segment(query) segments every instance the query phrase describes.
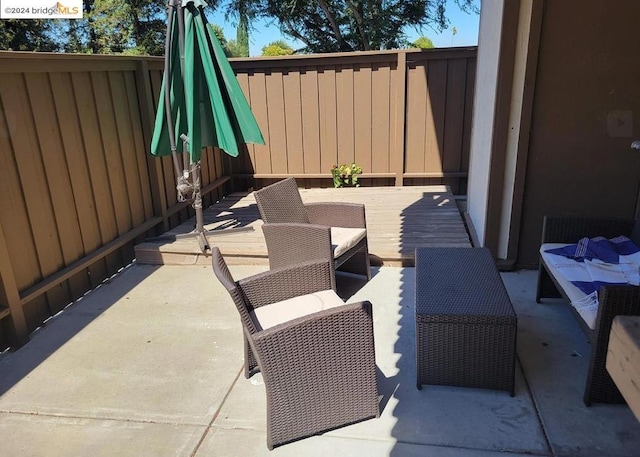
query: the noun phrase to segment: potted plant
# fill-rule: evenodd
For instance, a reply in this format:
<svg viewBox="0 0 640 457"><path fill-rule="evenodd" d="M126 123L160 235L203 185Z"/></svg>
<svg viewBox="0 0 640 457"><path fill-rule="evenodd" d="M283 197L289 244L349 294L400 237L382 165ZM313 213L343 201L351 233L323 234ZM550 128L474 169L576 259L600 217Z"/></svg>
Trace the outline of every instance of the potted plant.
<svg viewBox="0 0 640 457"><path fill-rule="evenodd" d="M353 162L350 164L334 165L331 171L332 173L334 186L335 188L346 187L359 187L358 178L362 172L362 168Z"/></svg>

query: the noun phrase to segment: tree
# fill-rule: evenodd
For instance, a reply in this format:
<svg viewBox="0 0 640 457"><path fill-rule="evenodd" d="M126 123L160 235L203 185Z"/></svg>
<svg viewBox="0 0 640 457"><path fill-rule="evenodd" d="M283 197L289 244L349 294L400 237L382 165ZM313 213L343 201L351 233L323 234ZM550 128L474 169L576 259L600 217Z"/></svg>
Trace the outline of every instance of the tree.
<svg viewBox="0 0 640 457"><path fill-rule="evenodd" d="M275 19L283 33L302 41L305 45L304 52L330 52L401 48L406 42L404 31L406 27L416 27L420 29L427 26L440 30L447 28L449 23L446 17L446 8L450 0L417 0L413 1L397 0L323 0L311 1L289 0L234 0L229 2L228 8L236 8L240 4L255 17L261 16ZM466 12L478 12L477 0L455 0L456 4Z"/></svg>
<svg viewBox="0 0 640 457"><path fill-rule="evenodd" d="M54 24L51 20L34 20L8 19L6 20L0 20L0 50L52 52L58 50L58 46L52 38L50 34Z"/></svg>
<svg viewBox="0 0 640 457"><path fill-rule="evenodd" d="M280 56L293 55L295 52L293 48L287 43L283 40L279 40L272 42L262 48L262 56Z"/></svg>
<svg viewBox="0 0 640 457"><path fill-rule="evenodd" d="M238 13L239 13L239 20L237 28L236 40L236 44L238 48L238 53L237 57L249 57L249 19L247 14L245 10L241 9Z"/></svg>
<svg viewBox="0 0 640 457"><path fill-rule="evenodd" d="M227 41L223 31L222 27L216 24L209 24L209 26L212 30L223 48L224 49L226 49L227 45Z"/></svg>
<svg viewBox="0 0 640 457"><path fill-rule="evenodd" d="M120 53L158 55L164 54L164 47L166 31L166 0L93 0L88 7L87 18L90 38L88 46L94 53Z"/></svg>
<svg viewBox="0 0 640 457"><path fill-rule="evenodd" d="M416 40L412 43L410 43L410 47L424 49L430 49L435 47L431 39L427 38L428 37L421 36Z"/></svg>

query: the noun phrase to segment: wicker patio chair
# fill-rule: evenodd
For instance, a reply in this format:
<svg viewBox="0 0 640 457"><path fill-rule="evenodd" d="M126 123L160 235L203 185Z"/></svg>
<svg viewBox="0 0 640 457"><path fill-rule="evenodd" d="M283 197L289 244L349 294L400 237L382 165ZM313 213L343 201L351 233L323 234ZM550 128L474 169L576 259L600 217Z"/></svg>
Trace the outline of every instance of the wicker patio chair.
<svg viewBox="0 0 640 457"><path fill-rule="evenodd" d="M320 260L309 261L279 269L274 269L238 281L234 280L218 248L212 250L212 260L214 273L232 297L240 315L245 339L245 376L249 377L258 370L262 373L266 390L267 408L267 445L269 449L293 441L346 425L379 416L379 410L371 303L366 301L346 305L331 288L329 262Z"/></svg>
<svg viewBox="0 0 640 457"><path fill-rule="evenodd" d="M624 399L606 369L606 359L610 332L613 320L616 315L640 315L640 286L602 286L598 292L599 303L594 329L590 328L573 306L570 307L578 322L591 344L591 354L583 400L588 407L592 402L606 403L624 403ZM576 243L580 238L601 236L612 238L619 235L624 235L632 239L636 244L640 244L640 225L632 219L600 218L594 217L552 217L546 216L543 223L542 244L551 243ZM549 272L549 268L541 255L540 259L536 298L537 303L544 298L563 298L567 301L571 301L556 279Z"/></svg>
<svg viewBox="0 0 640 457"><path fill-rule="evenodd" d="M307 260L326 259L331 262L331 273L332 287L335 291L335 269L365 276L367 281L371 279L366 227L365 209L363 204L332 202L304 204L294 178L288 178L253 192L264 224L262 228L267 246L270 268L276 268L294 264Z"/></svg>

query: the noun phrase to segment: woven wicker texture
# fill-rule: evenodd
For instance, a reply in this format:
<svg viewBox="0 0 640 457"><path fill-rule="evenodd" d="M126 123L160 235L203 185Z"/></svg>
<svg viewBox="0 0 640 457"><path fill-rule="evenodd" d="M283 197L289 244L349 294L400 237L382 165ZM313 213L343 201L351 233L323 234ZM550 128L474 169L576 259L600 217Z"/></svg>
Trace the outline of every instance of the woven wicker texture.
<svg viewBox="0 0 640 457"><path fill-rule="evenodd" d="M417 358L417 385L436 384L507 390L513 395L515 379L515 357L517 318L489 250L472 248L417 248L416 253L416 279L415 306Z"/></svg>
<svg viewBox="0 0 640 457"><path fill-rule="evenodd" d="M322 225L294 223L265 223L262 227L268 251L270 268L278 268L312 259L329 259L333 262L330 227Z"/></svg>
<svg viewBox="0 0 640 457"><path fill-rule="evenodd" d="M234 299L240 312L247 345L245 355L245 374L252 370L252 363L257 363L264 379L267 399L267 446L271 449L276 446L359 421L379 416L379 410L374 345L372 307L370 301L348 304L292 320L261 331L255 331L255 325L246 325L243 317L249 310L285 299L331 288L331 265L326 261L311 261L262 273L234 282L218 249L212 248L214 272Z"/></svg>
<svg viewBox="0 0 640 457"><path fill-rule="evenodd" d="M256 191L255 192L255 198L262 220L269 223L293 222L300 223L310 223L307 212L303 203L294 178L288 178Z"/></svg>
<svg viewBox="0 0 640 457"><path fill-rule="evenodd" d="M591 403L624 403L624 399L606 369L606 360L610 331L613 319L617 315L640 315L640 287L630 286L605 286L598 291L599 305L594 330L589 328L574 308L570 307L578 322L592 345L583 400L588 407ZM580 238L600 236L610 238L620 235L634 237L636 221L623 219L576 217L545 217L543 225L542 243L576 243ZM537 303L544 298L562 297L569 302L568 297L549 273L541 257L539 269L536 299Z"/></svg>
<svg viewBox="0 0 640 457"><path fill-rule="evenodd" d="M330 202L305 205L302 201L295 179L289 178L266 187L255 192L255 198L264 224L262 228L267 246L270 268L279 268L313 259L326 259L332 263L332 287L335 291L335 269L365 276L367 280L371 279L367 237L334 260L331 245L330 231L328 241L326 234L329 227L366 228L365 206L361 204Z"/></svg>

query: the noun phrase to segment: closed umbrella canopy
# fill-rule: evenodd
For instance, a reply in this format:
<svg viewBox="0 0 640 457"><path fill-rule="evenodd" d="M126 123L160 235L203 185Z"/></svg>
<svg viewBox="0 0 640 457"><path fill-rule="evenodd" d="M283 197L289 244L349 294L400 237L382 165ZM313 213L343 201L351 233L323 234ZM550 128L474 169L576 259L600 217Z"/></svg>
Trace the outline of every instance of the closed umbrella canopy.
<svg viewBox="0 0 640 457"><path fill-rule="evenodd" d="M170 47L166 50L169 66L163 77L163 86L157 111L151 149L152 155L161 156L171 154L176 139L184 135L189 139L185 144L193 164L200 159L202 147L216 146L235 158L239 153L239 144L244 143L264 144L264 139L231 67L218 40L203 14L203 8L207 4L202 0L181 0L182 8L177 8L178 12L170 17ZM166 114L165 91L168 83L170 91L170 108L173 125L169 124ZM184 25L184 45L182 41L179 12L183 11Z"/></svg>
<svg viewBox="0 0 640 457"><path fill-rule="evenodd" d="M170 0L165 56L165 69L151 145L151 154L158 156L172 155L179 201L191 200L196 213L196 227L190 235L197 234L203 252L210 248L204 235L200 173L201 150L207 146L216 146L231 156L238 156L241 143L264 144L263 137L231 67L215 34L204 16L203 9L206 4L203 0ZM178 152L189 152L183 156L182 168L177 157ZM179 141L182 145L179 151L177 145Z"/></svg>

